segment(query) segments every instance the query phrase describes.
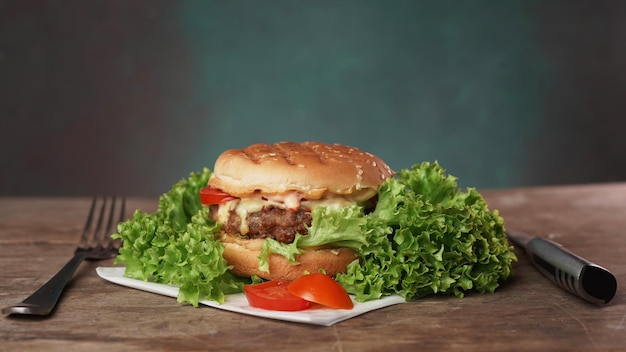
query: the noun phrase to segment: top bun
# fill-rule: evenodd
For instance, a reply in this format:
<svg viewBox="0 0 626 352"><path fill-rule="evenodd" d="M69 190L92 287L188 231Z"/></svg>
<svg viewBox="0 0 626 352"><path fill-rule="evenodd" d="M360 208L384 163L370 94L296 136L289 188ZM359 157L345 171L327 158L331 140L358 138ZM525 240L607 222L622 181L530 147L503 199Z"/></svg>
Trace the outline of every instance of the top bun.
<svg viewBox="0 0 626 352"><path fill-rule="evenodd" d="M267 194L278 194L290 191L299 191L308 199L318 199L328 193L339 195L348 195L359 201L367 199L374 195L380 185L387 179L393 176L393 172L386 163L376 156L353 147L315 142L281 142L274 144L255 144L242 149L227 150L219 156L215 163L214 172L209 181L209 185L239 197L246 196L256 192Z"/></svg>

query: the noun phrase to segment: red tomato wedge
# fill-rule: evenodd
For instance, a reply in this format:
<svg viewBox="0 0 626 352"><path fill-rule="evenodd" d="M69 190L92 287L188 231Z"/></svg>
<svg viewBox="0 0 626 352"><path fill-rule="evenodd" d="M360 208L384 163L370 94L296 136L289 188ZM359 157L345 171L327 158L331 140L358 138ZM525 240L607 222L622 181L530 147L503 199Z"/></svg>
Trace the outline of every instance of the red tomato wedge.
<svg viewBox="0 0 626 352"><path fill-rule="evenodd" d="M313 302L327 307L339 309L353 309L353 303L350 297L344 288L330 276L320 273L312 273L310 274L301 276L290 283L287 288L290 293L305 300Z"/></svg>
<svg viewBox="0 0 626 352"><path fill-rule="evenodd" d="M200 199L202 204L210 205L215 204L220 204L231 200L238 199L238 197L233 196L219 189L213 188L207 186L201 189L199 193Z"/></svg>
<svg viewBox="0 0 626 352"><path fill-rule="evenodd" d="M257 284L245 285L244 290L247 299L250 305L254 307L270 310L285 311L297 311L306 309L311 306L311 302L293 295L289 292L287 288L290 282L286 281L274 280L276 281L269 281Z"/></svg>

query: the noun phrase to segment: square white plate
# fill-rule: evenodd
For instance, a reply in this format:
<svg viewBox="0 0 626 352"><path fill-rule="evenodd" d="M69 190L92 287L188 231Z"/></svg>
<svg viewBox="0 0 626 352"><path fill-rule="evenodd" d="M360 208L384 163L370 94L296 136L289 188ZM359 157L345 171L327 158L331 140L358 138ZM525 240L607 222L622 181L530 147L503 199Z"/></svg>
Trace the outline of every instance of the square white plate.
<svg viewBox="0 0 626 352"><path fill-rule="evenodd" d="M266 318L302 323L326 326L330 326L334 324L368 312L388 306L405 302L405 299L397 295L386 296L381 299L369 301L363 303L354 301L354 308L350 310L323 308L316 308L294 312L288 312L265 310L249 306L244 293L227 295L224 305L207 299L199 302L200 304L229 311ZM133 279L124 276L125 267L99 267L95 270L99 276L108 281L124 286L144 291L163 295L176 298L179 291L179 287Z"/></svg>

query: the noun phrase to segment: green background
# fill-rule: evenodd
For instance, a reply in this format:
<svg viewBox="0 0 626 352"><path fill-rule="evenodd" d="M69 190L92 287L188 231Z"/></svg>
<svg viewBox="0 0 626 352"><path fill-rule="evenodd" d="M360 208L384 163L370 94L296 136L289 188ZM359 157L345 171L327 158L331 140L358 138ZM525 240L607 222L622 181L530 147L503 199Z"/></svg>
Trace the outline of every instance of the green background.
<svg viewBox="0 0 626 352"><path fill-rule="evenodd" d="M205 166L212 168L214 159L224 150L259 142L315 140L353 145L376 154L397 170L419 162L436 160L464 186L488 188L617 181L626 180L624 117L626 110L626 1L143 1L0 1L0 194L78 194L111 193L154 195L167 191L174 182Z"/></svg>

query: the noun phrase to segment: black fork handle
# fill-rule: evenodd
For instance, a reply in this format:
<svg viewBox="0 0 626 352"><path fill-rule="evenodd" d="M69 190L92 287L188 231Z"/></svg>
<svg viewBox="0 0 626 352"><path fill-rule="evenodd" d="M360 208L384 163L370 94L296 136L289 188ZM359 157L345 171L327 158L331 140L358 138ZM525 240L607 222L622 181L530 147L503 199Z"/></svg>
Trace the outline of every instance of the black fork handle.
<svg viewBox="0 0 626 352"><path fill-rule="evenodd" d="M86 253L78 251L67 263L64 267L47 282L31 295L19 304L1 309L3 314L21 314L40 315L42 316L50 314L55 307L65 287L72 277L78 267L87 257Z"/></svg>

